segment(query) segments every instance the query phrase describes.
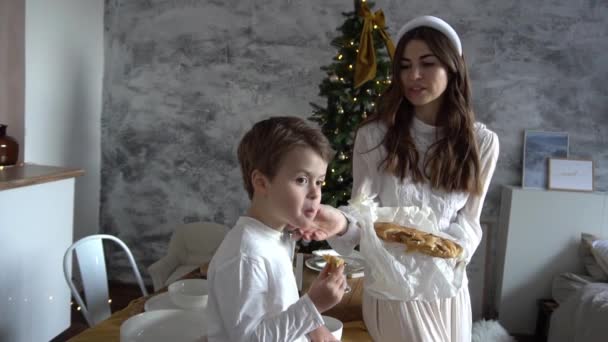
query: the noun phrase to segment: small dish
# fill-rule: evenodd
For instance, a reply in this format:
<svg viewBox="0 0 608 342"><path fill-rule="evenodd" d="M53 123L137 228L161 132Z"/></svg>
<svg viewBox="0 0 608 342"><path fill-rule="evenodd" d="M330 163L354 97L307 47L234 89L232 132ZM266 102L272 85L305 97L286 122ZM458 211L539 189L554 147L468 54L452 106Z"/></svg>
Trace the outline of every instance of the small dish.
<svg viewBox="0 0 608 342"><path fill-rule="evenodd" d="M320 250L316 250L312 251L312 254L316 256L330 255L339 256L341 255L333 249L318 249Z"/></svg>
<svg viewBox="0 0 608 342"><path fill-rule="evenodd" d="M333 249L318 249L320 250L316 250L312 251L312 254L316 256L330 255L339 256L341 255ZM319 266L323 268L325 267L326 263L327 262L323 259L322 261L318 261L317 264Z"/></svg>
<svg viewBox="0 0 608 342"><path fill-rule="evenodd" d="M344 259L345 263L344 274L347 275L353 275L351 274L359 273L364 271L364 267L363 263L359 260L351 257L340 256L340 258ZM305 261L305 265L309 268L316 271L322 271L326 264L326 262L322 256L315 256L310 258Z"/></svg>

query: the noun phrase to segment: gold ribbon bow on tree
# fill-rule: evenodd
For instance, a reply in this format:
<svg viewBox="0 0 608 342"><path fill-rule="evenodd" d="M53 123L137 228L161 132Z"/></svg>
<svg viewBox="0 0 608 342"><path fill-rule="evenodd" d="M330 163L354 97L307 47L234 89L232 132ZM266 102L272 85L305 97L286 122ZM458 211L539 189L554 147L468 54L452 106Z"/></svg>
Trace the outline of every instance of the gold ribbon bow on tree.
<svg viewBox="0 0 608 342"><path fill-rule="evenodd" d="M373 80L376 76L377 65L373 37L373 30L377 29L385 43L387 51L392 60L395 48L393 43L385 28L385 19L382 9L372 13L365 2L362 2L358 12L359 16L363 18L364 22L359 45L359 50L356 61L355 67L354 84L355 88L359 87L369 80Z"/></svg>

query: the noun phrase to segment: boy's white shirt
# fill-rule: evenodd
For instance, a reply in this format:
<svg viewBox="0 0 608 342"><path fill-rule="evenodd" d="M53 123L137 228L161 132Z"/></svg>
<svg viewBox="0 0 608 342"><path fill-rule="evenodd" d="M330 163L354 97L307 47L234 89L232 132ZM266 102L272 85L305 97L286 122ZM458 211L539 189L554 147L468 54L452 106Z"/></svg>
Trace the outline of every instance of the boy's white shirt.
<svg viewBox="0 0 608 342"><path fill-rule="evenodd" d="M209 342L222 341L308 341L305 335L323 324L322 316L307 295L299 297L290 257L293 252L294 242L283 238L284 234L269 227L251 217L241 217L229 232L216 252L209 266L208 279L210 287L208 304L206 315Z"/></svg>

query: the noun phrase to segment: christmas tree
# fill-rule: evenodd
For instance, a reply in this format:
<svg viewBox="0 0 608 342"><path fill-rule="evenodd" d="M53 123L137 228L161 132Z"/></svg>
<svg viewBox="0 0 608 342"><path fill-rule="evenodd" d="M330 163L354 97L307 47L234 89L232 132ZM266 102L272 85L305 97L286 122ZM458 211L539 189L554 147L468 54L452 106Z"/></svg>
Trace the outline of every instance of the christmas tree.
<svg viewBox="0 0 608 342"><path fill-rule="evenodd" d="M391 81L391 59L394 49L393 45L385 29L383 11L370 12L374 4L361 0L354 0L355 11L341 14L347 19L337 30L342 34L331 41L333 46L338 49L332 63L322 68L327 74L319 86L320 91L319 95L327 98L327 105L323 106L313 103L313 114L309 119L319 124L336 152L336 157L330 162L323 190L322 202L335 207L346 203L350 197L352 185L352 150L357 127L367 116L375 110L375 102Z"/></svg>

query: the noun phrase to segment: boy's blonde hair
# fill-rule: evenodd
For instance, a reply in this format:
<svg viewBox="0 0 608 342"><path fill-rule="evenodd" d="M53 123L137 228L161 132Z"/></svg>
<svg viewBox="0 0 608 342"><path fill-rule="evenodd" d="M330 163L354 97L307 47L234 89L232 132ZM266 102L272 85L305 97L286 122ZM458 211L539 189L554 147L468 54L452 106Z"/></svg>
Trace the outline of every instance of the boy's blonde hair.
<svg viewBox="0 0 608 342"><path fill-rule="evenodd" d="M296 117L274 117L258 122L246 133L240 142L237 153L246 190L251 200L254 192L251 177L253 171L257 170L272 180L280 167L283 159L287 153L296 147L309 147L328 163L335 156L328 140L319 129L310 125L303 119Z"/></svg>

